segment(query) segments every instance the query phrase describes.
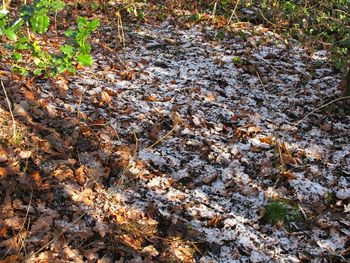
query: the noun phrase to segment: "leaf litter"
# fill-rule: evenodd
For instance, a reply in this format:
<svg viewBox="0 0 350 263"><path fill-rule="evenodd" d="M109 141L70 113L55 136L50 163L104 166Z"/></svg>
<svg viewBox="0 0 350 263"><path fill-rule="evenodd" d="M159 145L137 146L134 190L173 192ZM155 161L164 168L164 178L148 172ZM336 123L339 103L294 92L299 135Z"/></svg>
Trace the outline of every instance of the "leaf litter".
<svg viewBox="0 0 350 263"><path fill-rule="evenodd" d="M350 196L349 189L350 158L349 129L349 115L336 111L340 104L304 118L307 113L340 95L338 77L324 52L317 51L310 56L295 40L286 45L280 36L260 27L251 28L255 32L244 39L237 33L218 41L216 29L207 25L182 26L170 20L151 25L142 24L137 28L126 26L126 47L122 50L102 49L100 41L112 46L116 39L107 26L101 30L105 38L94 42L95 62L93 66L66 80L29 83L11 98L17 107L18 119L29 127L16 153L1 143L0 156L1 200L0 252L4 260L35 262L59 261L64 262L167 262L171 260L182 262L322 262L349 259ZM281 200L304 215L294 222L280 222L271 226L264 221L264 208L270 200ZM8 140L3 131L0 135L2 143ZM13 91L19 88L17 83L7 88Z"/></svg>

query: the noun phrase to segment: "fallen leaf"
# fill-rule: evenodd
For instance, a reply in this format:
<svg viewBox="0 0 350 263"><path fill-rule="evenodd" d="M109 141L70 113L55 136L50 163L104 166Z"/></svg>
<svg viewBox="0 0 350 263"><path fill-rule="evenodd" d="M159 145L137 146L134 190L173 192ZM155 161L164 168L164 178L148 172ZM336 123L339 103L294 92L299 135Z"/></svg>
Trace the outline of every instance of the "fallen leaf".
<svg viewBox="0 0 350 263"><path fill-rule="evenodd" d="M158 140L160 133L160 127L158 126L153 126L150 131L149 134L149 138L152 142L156 142Z"/></svg>
<svg viewBox="0 0 350 263"><path fill-rule="evenodd" d="M23 94L24 92L24 96L27 100L34 101L36 100L36 97L34 93L26 89L24 89Z"/></svg>
<svg viewBox="0 0 350 263"><path fill-rule="evenodd" d="M212 219L209 220L208 225L210 227L217 227L218 225L221 221L222 220L220 216L216 215L214 215Z"/></svg>
<svg viewBox="0 0 350 263"><path fill-rule="evenodd" d="M15 263L20 262L20 256L16 255L12 255L7 257L3 260L0 260L0 263Z"/></svg>
<svg viewBox="0 0 350 263"><path fill-rule="evenodd" d="M288 179L288 180L292 180L297 178L295 174L294 173L290 171L285 171L287 172L281 172L280 175Z"/></svg>
<svg viewBox="0 0 350 263"><path fill-rule="evenodd" d="M8 151L4 149L0 148L0 162L6 162L8 159Z"/></svg>
<svg viewBox="0 0 350 263"><path fill-rule="evenodd" d="M153 102L159 100L154 96L147 96L146 99L148 101Z"/></svg>
<svg viewBox="0 0 350 263"><path fill-rule="evenodd" d="M0 167L0 177L8 176L7 175L7 169L3 167Z"/></svg>
<svg viewBox="0 0 350 263"><path fill-rule="evenodd" d="M95 231L97 231L102 238L107 234L108 230L108 226L104 223L100 221L97 221L95 227L92 229Z"/></svg>
<svg viewBox="0 0 350 263"><path fill-rule="evenodd" d="M35 221L31 228L31 234L34 235L38 233L43 233L50 230L51 227L53 222L54 216L52 215L47 215L49 216L44 216L40 217L36 222Z"/></svg>
<svg viewBox="0 0 350 263"><path fill-rule="evenodd" d="M272 144L273 140L273 138L271 137L262 137L258 139L260 140L260 141L264 143L271 144Z"/></svg>
<svg viewBox="0 0 350 263"><path fill-rule="evenodd" d="M39 171L36 171L31 174L31 175L34 180L36 186L38 187L42 186L42 179Z"/></svg>
<svg viewBox="0 0 350 263"><path fill-rule="evenodd" d="M77 169L75 171L75 177L78 183L82 186L85 184L86 180L86 175L85 168L83 165L81 166Z"/></svg>
<svg viewBox="0 0 350 263"><path fill-rule="evenodd" d="M282 153L281 156L283 163L284 164L292 164L294 165L298 163L296 158L295 158L289 154L286 153Z"/></svg>
<svg viewBox="0 0 350 263"><path fill-rule="evenodd" d="M148 246L147 246L142 249L142 253L144 253L150 256L155 257L159 255L159 253L155 248L154 246L150 245Z"/></svg>
<svg viewBox="0 0 350 263"><path fill-rule="evenodd" d="M7 235L8 231L8 227L6 226L2 226L4 227L0 227L0 236L3 240Z"/></svg>
<svg viewBox="0 0 350 263"><path fill-rule="evenodd" d="M31 157L32 153L32 151L22 151L19 153L19 157L22 159L27 159Z"/></svg>
<svg viewBox="0 0 350 263"><path fill-rule="evenodd" d="M112 101L112 97L107 93L109 92L104 91L103 90L100 94L99 98L101 102L108 103L109 105Z"/></svg>

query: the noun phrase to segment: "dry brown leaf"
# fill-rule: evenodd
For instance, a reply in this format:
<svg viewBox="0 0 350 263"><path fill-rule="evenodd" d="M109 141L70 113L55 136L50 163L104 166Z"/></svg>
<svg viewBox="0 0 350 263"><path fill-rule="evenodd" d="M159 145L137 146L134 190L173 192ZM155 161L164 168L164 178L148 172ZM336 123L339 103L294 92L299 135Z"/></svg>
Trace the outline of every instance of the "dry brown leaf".
<svg viewBox="0 0 350 263"><path fill-rule="evenodd" d="M87 175L86 177L85 167L82 165L77 169L75 171L75 177L76 179L79 184L79 185L83 186L85 183L87 179L86 180Z"/></svg>
<svg viewBox="0 0 350 263"><path fill-rule="evenodd" d="M295 158L289 154L285 153L282 153L281 156L283 164L292 164L294 165L298 163L296 158Z"/></svg>
<svg viewBox="0 0 350 263"><path fill-rule="evenodd" d="M251 126L253 127L248 127L247 131L249 135L258 133L260 130L260 128L259 127L255 127Z"/></svg>
<svg viewBox="0 0 350 263"><path fill-rule="evenodd" d="M152 102L157 101L159 100L154 96L147 96L146 99L146 101Z"/></svg>
<svg viewBox="0 0 350 263"><path fill-rule="evenodd" d="M85 188L84 191L79 194L81 202L82 202L86 205L88 206L92 206L93 204L93 194L91 189L89 188Z"/></svg>
<svg viewBox="0 0 350 263"><path fill-rule="evenodd" d="M209 220L208 225L210 227L217 227L219 223L220 223L222 219L221 220L221 216L215 215L214 215L212 219Z"/></svg>
<svg viewBox="0 0 350 263"><path fill-rule="evenodd" d="M51 173L51 177L52 176L56 177L59 181L62 181L70 177L73 177L74 175L74 173L72 169L66 165L59 166L56 170Z"/></svg>
<svg viewBox="0 0 350 263"><path fill-rule="evenodd" d="M2 177L7 176L8 172L7 174L7 169L3 167L0 167L0 177Z"/></svg>
<svg viewBox="0 0 350 263"><path fill-rule="evenodd" d="M244 137L251 137L257 133L260 132L260 128L259 127L249 126L246 126L242 127L238 127L235 132L235 135L241 138Z"/></svg>
<svg viewBox="0 0 350 263"><path fill-rule="evenodd" d="M273 138L271 137L262 137L258 139L260 140L260 141L264 143L271 144L272 144L273 140Z"/></svg>
<svg viewBox="0 0 350 263"><path fill-rule="evenodd" d="M129 162L132 157L132 152L130 148L131 147L125 146L120 146L117 151L118 155L119 158L117 159L115 163L118 169L119 168L126 168L129 164Z"/></svg>
<svg viewBox="0 0 350 263"><path fill-rule="evenodd" d="M288 179L288 180L292 180L297 178L295 174L294 173L290 171L285 171L287 172L281 172L280 175Z"/></svg>
<svg viewBox="0 0 350 263"><path fill-rule="evenodd" d="M19 157L19 158L23 159L27 159L31 157L32 153L32 151L20 151L18 155Z"/></svg>
<svg viewBox="0 0 350 263"><path fill-rule="evenodd" d="M36 186L38 187L42 186L42 179L39 171L36 171L32 173L31 176L34 180Z"/></svg>
<svg viewBox="0 0 350 263"><path fill-rule="evenodd" d="M212 93L209 93L205 98L205 100L211 102L216 100L216 96Z"/></svg>
<svg viewBox="0 0 350 263"><path fill-rule="evenodd" d="M134 80L136 77L136 72L130 71L131 72L126 71L122 71L121 70L120 75L121 80Z"/></svg>
<svg viewBox="0 0 350 263"><path fill-rule="evenodd" d="M15 252L19 251L20 248L22 243L22 240L15 235L15 236L12 237L6 240L4 240L0 241L0 247L4 247L11 250L11 251ZM4 261L7 262L18 262L16 261Z"/></svg>
<svg viewBox="0 0 350 263"><path fill-rule="evenodd" d="M257 152L258 153L262 151L262 149L260 147L255 145L251 145L250 148L251 151L253 152Z"/></svg>
<svg viewBox="0 0 350 263"><path fill-rule="evenodd" d="M7 226L2 226L4 227L0 227L0 236L3 240L7 235L8 231L9 230Z"/></svg>
<svg viewBox="0 0 350 263"><path fill-rule="evenodd" d="M8 159L8 151L4 149L0 148L0 162L6 162ZM1 177L1 173L0 175Z"/></svg>
<svg viewBox="0 0 350 263"><path fill-rule="evenodd" d="M104 91L103 90L100 94L99 98L101 102L108 103L109 105L112 101L112 97L107 93L109 92Z"/></svg>
<svg viewBox="0 0 350 263"><path fill-rule="evenodd" d="M3 222L6 226L11 227L13 229L20 229L22 226L24 218L23 220L23 218L19 218L15 216L11 216L13 217L6 218Z"/></svg>
<svg viewBox="0 0 350 263"><path fill-rule="evenodd" d="M49 216L44 216L39 218L32 226L31 228L31 232L32 236L38 233L43 233L50 230L51 227L53 222L54 216L55 215L47 215Z"/></svg>
<svg viewBox="0 0 350 263"><path fill-rule="evenodd" d="M154 246L150 245L148 246L147 246L142 249L142 253L146 254L152 257L155 257L159 255L159 253L155 248Z"/></svg>
<svg viewBox="0 0 350 263"><path fill-rule="evenodd" d="M156 142L158 140L160 133L160 127L158 126L153 126L150 131L149 134L149 138L152 142Z"/></svg>
<svg viewBox="0 0 350 263"><path fill-rule="evenodd" d="M24 89L23 93L25 98L28 100L33 101L37 100L36 99L36 97L34 93L26 89Z"/></svg>
<svg viewBox="0 0 350 263"><path fill-rule="evenodd" d="M84 262L82 258L84 257L80 254L79 250L75 249L72 249L67 246L63 249L63 253L70 259L74 260L74 262L78 263L82 262L80 263Z"/></svg>
<svg viewBox="0 0 350 263"><path fill-rule="evenodd" d="M148 65L149 63L149 61L143 58L141 58L139 62L140 63L144 65Z"/></svg>
<svg viewBox="0 0 350 263"><path fill-rule="evenodd" d="M12 255L7 257L3 260L0 260L0 263L15 263L20 262L20 256L16 255Z"/></svg>
<svg viewBox="0 0 350 263"><path fill-rule="evenodd" d="M107 234L108 230L108 226L104 223L100 221L97 221L95 227L92 229L95 231L97 231L102 238Z"/></svg>

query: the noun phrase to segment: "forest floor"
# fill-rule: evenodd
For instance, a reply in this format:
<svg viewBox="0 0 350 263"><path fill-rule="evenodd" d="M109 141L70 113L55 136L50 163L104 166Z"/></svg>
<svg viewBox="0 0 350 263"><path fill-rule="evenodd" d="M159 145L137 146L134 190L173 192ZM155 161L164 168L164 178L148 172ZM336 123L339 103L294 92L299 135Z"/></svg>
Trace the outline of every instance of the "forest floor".
<svg viewBox="0 0 350 263"><path fill-rule="evenodd" d="M1 91L0 128L0 262L263 262L344 262L350 259L350 108L343 100L316 109L341 96L339 85L340 76L334 71L327 52L311 50L292 40L287 43L278 35L260 26L245 25L230 33L224 34L212 26L203 24L187 24L170 17L166 21L125 25L125 48L115 48L118 42L114 26L103 25L92 42L95 62L91 68L80 70L76 76L62 77L55 80L26 79L15 76L2 65L1 76L11 103L17 130L13 137L13 123L3 91Z"/></svg>

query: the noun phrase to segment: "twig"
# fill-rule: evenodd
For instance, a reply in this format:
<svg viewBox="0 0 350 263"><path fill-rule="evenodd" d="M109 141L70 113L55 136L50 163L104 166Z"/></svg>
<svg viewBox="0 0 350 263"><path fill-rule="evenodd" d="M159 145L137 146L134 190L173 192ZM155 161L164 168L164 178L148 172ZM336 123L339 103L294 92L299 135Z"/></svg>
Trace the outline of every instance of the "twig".
<svg viewBox="0 0 350 263"><path fill-rule="evenodd" d="M146 151L151 149L152 148L156 145L160 143L162 141L174 131L177 126L177 123L175 123L174 127L167 133L154 143L145 149Z"/></svg>
<svg viewBox="0 0 350 263"><path fill-rule="evenodd" d="M19 237L21 240L21 246L20 251L22 248L26 248L24 246L25 238L22 238L20 232L21 234L21 232L24 227L25 223L27 220L29 213L29 211L30 209L33 196L33 190L32 186L28 183L25 183L30 187L31 191L30 198L28 206L24 220L22 225L19 231ZM27 226L28 229L29 225L29 223Z"/></svg>
<svg viewBox="0 0 350 263"><path fill-rule="evenodd" d="M77 113L77 118L80 119L81 106L84 96L85 96L86 88L84 88L83 92L80 97L79 99Z"/></svg>
<svg viewBox="0 0 350 263"><path fill-rule="evenodd" d="M12 111L11 104L11 103L8 97L6 90L4 86L3 81L1 81L1 85L5 96L6 97L6 101L8 105L8 106L11 116L13 124L12 127L13 125L13 138L17 137L16 136L16 124L14 116Z"/></svg>
<svg viewBox="0 0 350 263"><path fill-rule="evenodd" d="M260 8L259 11L260 13L264 19L265 20L270 24L277 27L278 26L274 23L270 21L266 18Z"/></svg>
<svg viewBox="0 0 350 263"><path fill-rule="evenodd" d="M228 26L231 22L232 20L232 18L234 15L239 23L240 21L238 17L236 14L236 10L240 1L241 0L237 0L237 1L233 10L232 11L231 15L227 23Z"/></svg>
<svg viewBox="0 0 350 263"><path fill-rule="evenodd" d="M341 100L345 100L350 99L350 96L343 96L345 97L341 97L333 100L325 104L324 104L317 108L313 110L306 115L300 120L297 122L296 122L295 126L297 126L302 122L308 117L313 114L319 110L324 108L336 102Z"/></svg>
<svg viewBox="0 0 350 263"><path fill-rule="evenodd" d="M216 0L214 4L213 11L212 10L212 15L213 17L212 22L215 22L215 15L216 13L218 0Z"/></svg>
<svg viewBox="0 0 350 263"><path fill-rule="evenodd" d="M138 147L139 145L139 140L136 133L136 129L134 129L134 132L133 132L135 140L135 146L134 154L133 156L135 162L137 158Z"/></svg>

